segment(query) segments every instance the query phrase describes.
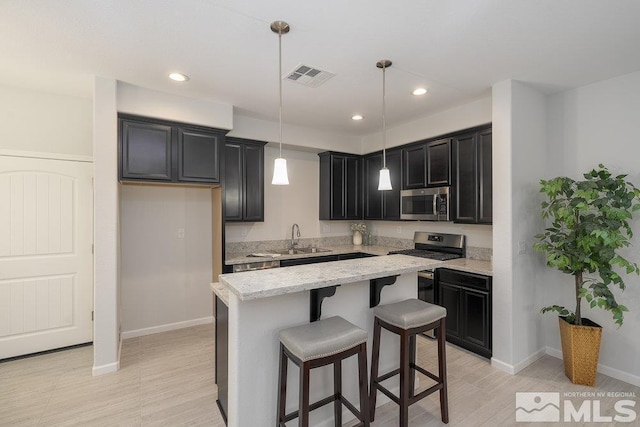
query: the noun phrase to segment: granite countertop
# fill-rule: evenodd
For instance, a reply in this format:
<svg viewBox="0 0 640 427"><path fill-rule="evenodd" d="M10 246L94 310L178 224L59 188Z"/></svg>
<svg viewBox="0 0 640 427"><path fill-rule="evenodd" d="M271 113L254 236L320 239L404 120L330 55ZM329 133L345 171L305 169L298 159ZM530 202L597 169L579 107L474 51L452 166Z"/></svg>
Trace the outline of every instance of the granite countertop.
<svg viewBox="0 0 640 427"><path fill-rule="evenodd" d="M338 246L331 246L321 247L321 249L329 249L330 251L326 252L304 253L292 255L287 254L264 257L254 257L247 254L232 253L226 254L225 261L225 265L230 265L276 260L297 259L324 256L337 255L357 252L361 252L376 255L387 255L389 251L396 250L400 248L377 245L366 246L362 245L340 245Z"/></svg>
<svg viewBox="0 0 640 427"><path fill-rule="evenodd" d="M444 262L404 255L386 255L382 256L313 264L238 273L223 274L219 276L220 283L224 285L241 300L245 301L344 284L419 271L443 266Z"/></svg>
<svg viewBox="0 0 640 427"><path fill-rule="evenodd" d="M465 258L460 258L458 259L450 260L443 263L440 267L444 267L465 272L480 274L488 276L493 276L492 263L493 262L489 261Z"/></svg>
<svg viewBox="0 0 640 427"><path fill-rule="evenodd" d="M228 307L229 305L229 289L225 286L221 284L218 282L214 282L210 284L210 287L214 294Z"/></svg>

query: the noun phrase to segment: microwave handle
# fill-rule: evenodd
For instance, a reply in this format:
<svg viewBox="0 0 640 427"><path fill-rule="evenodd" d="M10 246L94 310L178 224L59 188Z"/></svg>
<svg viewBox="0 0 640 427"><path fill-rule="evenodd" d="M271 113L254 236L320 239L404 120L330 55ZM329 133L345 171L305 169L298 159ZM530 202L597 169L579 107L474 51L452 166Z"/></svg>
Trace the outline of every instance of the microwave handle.
<svg viewBox="0 0 640 427"><path fill-rule="evenodd" d="M438 214L437 207L437 201L438 197L435 193L433 196L433 214L436 215Z"/></svg>

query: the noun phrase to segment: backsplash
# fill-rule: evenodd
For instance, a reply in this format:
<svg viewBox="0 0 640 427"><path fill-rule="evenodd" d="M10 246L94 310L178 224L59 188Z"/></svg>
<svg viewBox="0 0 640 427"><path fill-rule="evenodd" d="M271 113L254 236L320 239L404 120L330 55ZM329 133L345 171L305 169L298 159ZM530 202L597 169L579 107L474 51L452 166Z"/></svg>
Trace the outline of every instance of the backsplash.
<svg viewBox="0 0 640 427"><path fill-rule="evenodd" d="M280 240L254 241L238 242L228 242L226 245L226 254L245 254L265 252L277 250L288 249L290 244L290 239L282 239ZM298 243L298 247L325 247L347 245L352 244L352 236L336 236L332 237L312 238L305 238L295 239ZM413 248L414 244L413 239L406 239L381 236L370 236L370 244L375 245L391 247L401 249L408 249ZM492 249L488 248L474 247L470 246L466 248L466 258L488 261L492 261Z"/></svg>

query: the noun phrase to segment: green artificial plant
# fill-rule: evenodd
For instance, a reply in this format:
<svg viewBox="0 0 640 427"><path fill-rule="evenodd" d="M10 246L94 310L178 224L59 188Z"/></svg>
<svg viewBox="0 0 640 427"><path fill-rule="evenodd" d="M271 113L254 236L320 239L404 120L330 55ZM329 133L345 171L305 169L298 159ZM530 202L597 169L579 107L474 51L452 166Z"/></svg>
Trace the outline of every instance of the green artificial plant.
<svg viewBox="0 0 640 427"><path fill-rule="evenodd" d="M614 285L624 291L625 284L619 271L640 274L638 265L627 260L616 252L621 248L629 246L633 233L629 224L633 212L640 209L640 190L625 180L626 175L613 176L601 163L598 168L584 174L585 180L577 181L567 177L559 177L549 180L541 180L541 190L548 198L542 202L542 218L551 220L553 224L542 233L535 236L539 241L534 244L535 249L545 254L547 265L574 276L576 307L573 312L562 306L554 305L542 308L541 313L552 311L557 312L571 324L582 325L581 302L584 297L592 309L597 306L612 313L615 324L622 325L624 317L623 313L629 310L624 305L618 304L609 286Z"/></svg>

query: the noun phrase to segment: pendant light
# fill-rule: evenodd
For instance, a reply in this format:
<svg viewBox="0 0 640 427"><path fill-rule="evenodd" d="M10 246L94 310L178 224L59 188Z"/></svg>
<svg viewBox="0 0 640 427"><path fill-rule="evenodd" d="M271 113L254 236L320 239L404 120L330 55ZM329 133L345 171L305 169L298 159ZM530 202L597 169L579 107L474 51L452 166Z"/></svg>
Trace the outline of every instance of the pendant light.
<svg viewBox="0 0 640 427"><path fill-rule="evenodd" d="M283 21L275 21L271 23L270 27L273 32L278 34L279 42L279 72L278 72L279 88L279 157L275 159L274 168L274 172L272 180L273 185L289 185L286 162L286 159L282 158L282 35L288 33L290 29L289 24Z"/></svg>
<svg viewBox="0 0 640 427"><path fill-rule="evenodd" d="M389 60L381 60L376 63L377 67L382 69L383 73L382 108L382 125L383 147L383 166L380 172L378 189L379 191L392 190L389 170L386 166L386 103L386 68L390 67L393 63Z"/></svg>

